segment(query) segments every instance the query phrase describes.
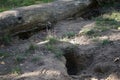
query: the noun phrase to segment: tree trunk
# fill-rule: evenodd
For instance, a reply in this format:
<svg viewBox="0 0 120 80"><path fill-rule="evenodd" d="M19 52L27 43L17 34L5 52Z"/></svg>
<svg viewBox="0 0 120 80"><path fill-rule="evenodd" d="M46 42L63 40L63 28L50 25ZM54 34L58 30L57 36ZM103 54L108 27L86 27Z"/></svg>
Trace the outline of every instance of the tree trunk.
<svg viewBox="0 0 120 80"><path fill-rule="evenodd" d="M6 11L0 13L0 34L5 33L15 34L21 32L26 31L37 28L45 28L47 24L48 25L49 25L53 23L66 18L71 16L80 11L82 12L91 2L91 0L57 0L59 1L55 1L51 3L46 4L42 4L41 6L41 4L35 5L24 7L17 8L12 10Z"/></svg>

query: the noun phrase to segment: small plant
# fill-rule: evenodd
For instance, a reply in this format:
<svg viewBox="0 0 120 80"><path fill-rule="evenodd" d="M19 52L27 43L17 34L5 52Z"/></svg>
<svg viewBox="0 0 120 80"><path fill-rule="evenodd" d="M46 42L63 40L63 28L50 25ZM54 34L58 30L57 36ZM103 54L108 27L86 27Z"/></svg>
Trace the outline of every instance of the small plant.
<svg viewBox="0 0 120 80"><path fill-rule="evenodd" d="M10 56L10 54L5 52L0 52L0 58L5 58Z"/></svg>
<svg viewBox="0 0 120 80"><path fill-rule="evenodd" d="M64 35L64 36L68 38L71 38L75 36L75 32L69 32Z"/></svg>
<svg viewBox="0 0 120 80"><path fill-rule="evenodd" d="M95 31L92 29L91 29L85 28L87 29L82 29L80 32L80 34L82 34L90 36L95 34Z"/></svg>
<svg viewBox="0 0 120 80"><path fill-rule="evenodd" d="M17 55L15 59L16 59L16 62L20 63L24 61L26 58L24 55Z"/></svg>
<svg viewBox="0 0 120 80"><path fill-rule="evenodd" d="M50 38L49 41L50 44L54 44L57 43L58 40L55 38Z"/></svg>
<svg viewBox="0 0 120 80"><path fill-rule="evenodd" d="M13 66L12 72L11 70L12 74L18 74L16 75L21 74L21 68L19 66L15 66L14 68Z"/></svg>
<svg viewBox="0 0 120 80"><path fill-rule="evenodd" d="M48 44L46 45L46 49L47 49L55 54L55 57L60 58L62 55L63 57L63 52L60 48L56 47L53 45Z"/></svg>
<svg viewBox="0 0 120 80"><path fill-rule="evenodd" d="M58 39L52 36L48 37L47 36L47 40L49 40L49 44L54 44L58 42Z"/></svg>
<svg viewBox="0 0 120 80"><path fill-rule="evenodd" d="M40 60L42 58L40 56L36 56L32 58L32 62L36 62Z"/></svg>
<svg viewBox="0 0 120 80"><path fill-rule="evenodd" d="M2 35L4 36L0 38L0 40L3 44L7 45L10 44L11 40L12 42L11 36L6 34L7 35Z"/></svg>
<svg viewBox="0 0 120 80"><path fill-rule="evenodd" d="M46 47L46 49L54 53L55 55L55 57L60 58L61 57L63 53L62 53L61 49L60 49L54 45L58 42L58 39L54 37L51 36L47 38L49 40L49 44L48 42L45 47Z"/></svg>
<svg viewBox="0 0 120 80"><path fill-rule="evenodd" d="M28 51L29 50L34 50L38 47L34 44L30 44Z"/></svg>
<svg viewBox="0 0 120 80"><path fill-rule="evenodd" d="M101 42L102 45L106 45L111 43L111 41L107 39L103 40Z"/></svg>
<svg viewBox="0 0 120 80"><path fill-rule="evenodd" d="M61 49L57 48L54 50L55 57L60 58L62 57L64 53L63 52Z"/></svg>
<svg viewBox="0 0 120 80"><path fill-rule="evenodd" d="M51 51L54 50L55 47L53 45L49 44L48 44L45 46L47 50Z"/></svg>

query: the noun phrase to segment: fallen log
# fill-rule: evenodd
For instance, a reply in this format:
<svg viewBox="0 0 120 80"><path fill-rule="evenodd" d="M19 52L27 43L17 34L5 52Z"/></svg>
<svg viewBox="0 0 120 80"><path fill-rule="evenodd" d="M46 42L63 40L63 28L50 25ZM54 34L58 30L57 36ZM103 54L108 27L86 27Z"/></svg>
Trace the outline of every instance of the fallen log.
<svg viewBox="0 0 120 80"><path fill-rule="evenodd" d="M41 29L45 27L47 26L45 25L49 25L58 21L64 19L73 15L78 12L83 12L85 8L89 6L91 2L91 0L57 0L59 1L55 1L51 3L43 4L34 5L23 7L17 8L12 10L6 11L0 13L0 34L8 33L11 34L16 34L21 32L25 32L29 30L37 28L41 28Z"/></svg>

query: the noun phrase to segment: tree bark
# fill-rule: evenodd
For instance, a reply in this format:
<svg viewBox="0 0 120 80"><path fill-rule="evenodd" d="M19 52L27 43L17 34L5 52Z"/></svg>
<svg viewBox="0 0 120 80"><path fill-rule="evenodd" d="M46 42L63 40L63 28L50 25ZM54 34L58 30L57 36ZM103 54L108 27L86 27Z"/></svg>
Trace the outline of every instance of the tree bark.
<svg viewBox="0 0 120 80"><path fill-rule="evenodd" d="M85 8L89 6L91 2L91 0L57 0L59 1L55 1L51 3L45 4L32 5L30 6L22 7L7 11L1 12L0 15L0 34L5 33L15 34L21 32L37 28L41 28L41 29L46 27L46 25L49 25L60 20L64 19L73 15L78 12L83 12Z"/></svg>

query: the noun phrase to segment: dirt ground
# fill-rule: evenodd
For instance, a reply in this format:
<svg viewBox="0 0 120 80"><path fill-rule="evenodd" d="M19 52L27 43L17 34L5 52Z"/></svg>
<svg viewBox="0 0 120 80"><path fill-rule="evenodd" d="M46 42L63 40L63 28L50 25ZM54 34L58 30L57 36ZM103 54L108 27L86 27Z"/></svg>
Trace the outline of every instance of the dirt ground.
<svg viewBox="0 0 120 80"><path fill-rule="evenodd" d="M27 39L23 40L22 39L18 39L18 37L14 37L11 42L10 45L4 46L6 45L1 45L0 50L1 53L7 53L7 55L4 55L0 57L0 80L120 80L120 30L110 30L103 33L99 36L96 38L100 40L94 40L90 37L85 35L81 35L80 33L83 28L90 28L95 25L95 21L89 20L84 20L80 18L79 19L71 20L66 20L58 22L52 29L40 31ZM59 58L55 57L55 55L53 51L49 50L48 49L49 40L45 39L51 36L54 37L58 39L58 41L53 44L55 48L58 48L62 50L64 54ZM110 40L110 42L103 45L100 41L106 39ZM54 51L59 53L59 50ZM47 44L47 49L46 47Z"/></svg>

